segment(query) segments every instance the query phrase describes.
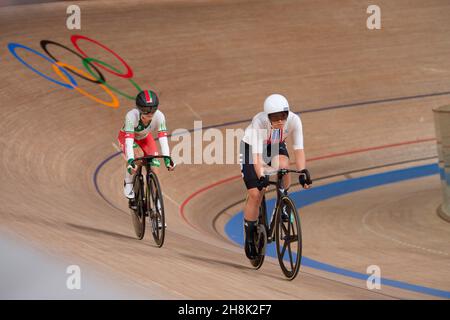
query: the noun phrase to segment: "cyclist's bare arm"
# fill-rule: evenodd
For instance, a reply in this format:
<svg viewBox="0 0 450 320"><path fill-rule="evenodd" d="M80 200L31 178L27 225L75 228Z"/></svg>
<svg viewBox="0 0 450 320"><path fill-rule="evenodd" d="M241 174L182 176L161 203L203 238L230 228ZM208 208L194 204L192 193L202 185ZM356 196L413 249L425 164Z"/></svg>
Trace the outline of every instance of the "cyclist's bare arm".
<svg viewBox="0 0 450 320"><path fill-rule="evenodd" d="M295 149L294 152L295 152L296 162L296 169L300 171L304 169L306 169L306 162L304 149ZM304 187L304 189L308 189L312 186L311 185L305 184Z"/></svg>
<svg viewBox="0 0 450 320"><path fill-rule="evenodd" d="M294 152L295 155L296 169L300 171L306 168L306 161L304 149L295 149Z"/></svg>

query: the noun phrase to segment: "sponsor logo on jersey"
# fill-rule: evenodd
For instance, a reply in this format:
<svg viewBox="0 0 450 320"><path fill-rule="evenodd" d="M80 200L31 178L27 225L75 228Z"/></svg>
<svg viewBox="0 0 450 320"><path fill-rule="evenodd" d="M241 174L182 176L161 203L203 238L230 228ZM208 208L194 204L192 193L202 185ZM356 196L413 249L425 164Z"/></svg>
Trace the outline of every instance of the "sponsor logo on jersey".
<svg viewBox="0 0 450 320"><path fill-rule="evenodd" d="M271 143L279 143L281 140L281 130L279 129L272 129L271 136L271 140L270 138Z"/></svg>

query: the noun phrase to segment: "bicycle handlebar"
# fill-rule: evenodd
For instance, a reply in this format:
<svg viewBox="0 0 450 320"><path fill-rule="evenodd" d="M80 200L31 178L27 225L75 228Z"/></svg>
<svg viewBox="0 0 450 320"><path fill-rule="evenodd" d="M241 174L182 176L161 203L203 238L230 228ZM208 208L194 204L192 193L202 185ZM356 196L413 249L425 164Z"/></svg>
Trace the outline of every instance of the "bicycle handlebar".
<svg viewBox="0 0 450 320"><path fill-rule="evenodd" d="M303 175L306 179L306 174L298 170L286 169L280 169L278 170L264 175L269 176L277 175L279 178L280 179L285 175L289 173L295 173L299 175ZM279 180L277 181L268 181L269 185L277 185Z"/></svg>
<svg viewBox="0 0 450 320"><path fill-rule="evenodd" d="M171 157L170 156L158 155L149 155L141 157L140 157L133 159L136 161L151 161L152 159L159 158L164 158L164 159L168 158L170 160L170 164L173 168L174 164L174 163Z"/></svg>
<svg viewBox="0 0 450 320"><path fill-rule="evenodd" d="M282 175L281 176L288 174L286 173L296 173L300 175L302 175L306 177L306 174L298 170L286 169L280 169L278 170L264 175L269 176L278 175Z"/></svg>

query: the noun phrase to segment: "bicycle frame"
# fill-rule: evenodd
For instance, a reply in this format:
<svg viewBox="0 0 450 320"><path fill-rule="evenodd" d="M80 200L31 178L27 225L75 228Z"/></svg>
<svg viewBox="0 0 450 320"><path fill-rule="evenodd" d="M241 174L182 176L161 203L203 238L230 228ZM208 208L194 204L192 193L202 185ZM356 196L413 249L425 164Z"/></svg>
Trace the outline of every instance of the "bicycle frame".
<svg viewBox="0 0 450 320"><path fill-rule="evenodd" d="M170 162L172 166L174 164L172 158L169 156L164 156L160 155L156 156L152 155L149 155L141 157L135 159L135 161L140 161L143 163L137 166L136 175L139 178L140 182L140 188L141 188L140 192L145 192L144 191L144 180L143 182L144 177L142 173L142 167L145 167L146 171L146 176L145 174L146 181L149 181L150 176L155 174L151 168L150 162L152 159L159 158L163 158L163 159L167 158L171 161ZM143 196L146 210L148 209L147 203L148 199L146 199L146 195L147 194L143 193ZM146 211L145 214L149 214L151 213ZM151 184L149 187L152 188Z"/></svg>
<svg viewBox="0 0 450 320"><path fill-rule="evenodd" d="M174 165L172 159L168 156L155 156L149 155L135 159L137 167L134 179L134 188L137 201L135 213L139 213L133 216L133 222L136 234L139 240L143 239L145 232L145 221L147 216L152 227L152 235L158 247L163 246L165 235L165 217L162 191L156 172L154 172L151 165L154 158L164 158L170 160L170 165L173 169ZM142 171L142 167L146 168L145 178ZM135 219L136 215L138 219Z"/></svg>
<svg viewBox="0 0 450 320"><path fill-rule="evenodd" d="M140 186L139 185L140 189L139 191L142 193L144 202L146 204L147 198L146 200L146 195L144 191L145 184L144 183L144 175L142 172L142 168L144 167L146 168L146 172L145 177L146 181L148 181L149 176L155 173L151 170L150 164L147 162L146 162L142 165L138 165L138 167L136 171L136 178L140 179L139 180ZM146 205L143 207L147 208L147 206Z"/></svg>
<svg viewBox="0 0 450 320"><path fill-rule="evenodd" d="M299 216L295 205L285 189L283 185L283 177L287 174L291 172L303 175L307 179L307 173L295 170L286 169L282 169L266 175L266 177L277 174L277 181L268 181L268 185L275 185L277 194L276 203L268 224L266 200L264 195L259 208L257 235L256 241L257 256L249 261L255 269L259 269L263 264L265 255L266 245L272 242L276 241L276 249L279 262L282 271L289 280L293 280L298 273L301 263L301 252L302 248L301 235L301 230ZM288 217L283 217L281 212L283 206L289 207ZM289 263L286 267L285 260L285 255L288 252ZM292 249L296 252L295 261L293 260ZM292 243L294 243L294 247L290 248Z"/></svg>
<svg viewBox="0 0 450 320"><path fill-rule="evenodd" d="M282 184L282 178L285 174L278 172L277 177L278 175L278 177L277 181L269 181L269 185L274 185L276 186L277 198L275 206L270 218L270 222L266 227L267 234L267 238L268 244L272 242L274 238L275 226L276 219L275 219L281 199L283 195L286 195L286 192ZM266 208L266 212L265 213L267 218L267 206Z"/></svg>
<svg viewBox="0 0 450 320"><path fill-rule="evenodd" d="M268 226L266 221L267 242L270 243L273 241L274 237L276 217L281 200L283 196L287 196L287 193L283 186L283 177L287 174L291 172L300 174L301 175L305 175L296 170L285 169L281 169L277 171L277 181L269 181L269 185L276 185L277 198L275 206L270 218L270 222ZM265 214L267 218L267 206Z"/></svg>

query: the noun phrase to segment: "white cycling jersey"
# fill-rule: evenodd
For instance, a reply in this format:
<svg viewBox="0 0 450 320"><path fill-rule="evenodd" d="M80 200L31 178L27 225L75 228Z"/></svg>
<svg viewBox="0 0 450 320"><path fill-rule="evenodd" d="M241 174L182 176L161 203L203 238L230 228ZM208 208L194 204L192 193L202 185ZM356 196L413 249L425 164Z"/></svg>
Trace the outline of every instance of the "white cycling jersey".
<svg viewBox="0 0 450 320"><path fill-rule="evenodd" d="M153 132L158 132L158 137L161 148L161 155L170 156L170 152L168 143L166 123L164 114L159 110L156 111L150 123L146 125L142 122L139 110L135 108L127 112L124 124L121 130L125 132L125 140L127 159L134 158L133 144L135 139L140 140L144 139Z"/></svg>
<svg viewBox="0 0 450 320"><path fill-rule="evenodd" d="M302 123L300 118L297 114L290 112L283 128L284 129L273 129L270 121L265 112L259 112L252 120L251 124L246 129L242 140L251 146L254 153L262 154L264 145L268 144L284 142L290 134L293 138L293 149L304 149L303 140Z"/></svg>

